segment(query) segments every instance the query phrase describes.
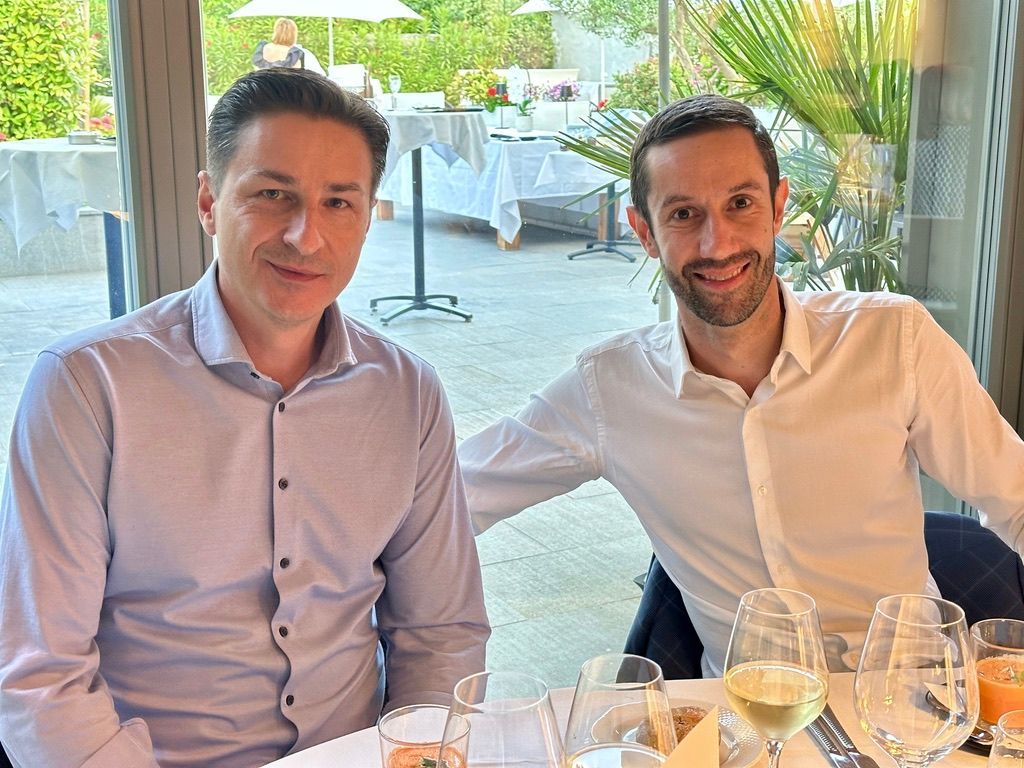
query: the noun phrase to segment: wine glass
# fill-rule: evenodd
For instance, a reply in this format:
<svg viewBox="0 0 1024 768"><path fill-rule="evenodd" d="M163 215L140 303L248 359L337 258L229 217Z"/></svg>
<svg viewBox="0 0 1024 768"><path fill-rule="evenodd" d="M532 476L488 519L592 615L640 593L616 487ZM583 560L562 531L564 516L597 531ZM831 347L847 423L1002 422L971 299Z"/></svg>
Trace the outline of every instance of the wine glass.
<svg viewBox="0 0 1024 768"><path fill-rule="evenodd" d="M402 82L400 76L396 74L392 74L388 78L389 91L391 95L391 106L392 110L397 110L397 95L400 91Z"/></svg>
<svg viewBox="0 0 1024 768"><path fill-rule="evenodd" d="M803 593L787 589L767 588L748 592L741 597L726 656L724 681L727 698L735 711L748 722L765 740L770 768L776 768L785 742L816 718L824 708L827 699L829 678L819 620L814 599Z"/></svg>
<svg viewBox="0 0 1024 768"><path fill-rule="evenodd" d="M546 685L538 678L518 672L482 672L462 679L454 688L453 699L441 740L441 768L562 768L563 754L562 744Z"/></svg>
<svg viewBox="0 0 1024 768"><path fill-rule="evenodd" d="M949 753L968 738L979 715L979 698L974 661L963 611L959 606L943 599L924 595L895 595L878 600L865 640L854 682L855 706L862 725L872 740L893 757L900 768L926 766ZM942 705L932 704L929 694Z"/></svg>
<svg viewBox="0 0 1024 768"><path fill-rule="evenodd" d="M661 765L677 743L669 702L660 665L647 658L630 654L611 653L598 656L585 662L581 669L569 715L565 740L566 768L618 768L625 765L634 768L650 768Z"/></svg>
<svg viewBox="0 0 1024 768"><path fill-rule="evenodd" d="M995 728L995 737L988 760L988 768L1020 768L1024 763L1024 710L1011 710L1000 717Z"/></svg>

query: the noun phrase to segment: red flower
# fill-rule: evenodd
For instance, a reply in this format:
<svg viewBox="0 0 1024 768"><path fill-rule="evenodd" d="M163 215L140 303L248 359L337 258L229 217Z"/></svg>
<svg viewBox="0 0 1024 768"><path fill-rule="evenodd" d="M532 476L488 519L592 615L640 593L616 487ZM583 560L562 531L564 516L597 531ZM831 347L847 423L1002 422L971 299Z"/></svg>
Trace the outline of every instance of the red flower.
<svg viewBox="0 0 1024 768"><path fill-rule="evenodd" d="M602 109L606 107L609 101L610 100L606 98L601 100L600 100L598 104L597 105L598 110Z"/></svg>
<svg viewBox="0 0 1024 768"><path fill-rule="evenodd" d="M501 100L506 103L509 102L509 96L506 92L505 94L502 94L502 98Z"/></svg>
<svg viewBox="0 0 1024 768"><path fill-rule="evenodd" d="M0 141L5 141L7 137L5 136L7 135L2 132L0 132Z"/></svg>
<svg viewBox="0 0 1024 768"><path fill-rule="evenodd" d="M493 97L497 95L497 91L495 87L490 87L487 91L487 95L491 97Z"/></svg>

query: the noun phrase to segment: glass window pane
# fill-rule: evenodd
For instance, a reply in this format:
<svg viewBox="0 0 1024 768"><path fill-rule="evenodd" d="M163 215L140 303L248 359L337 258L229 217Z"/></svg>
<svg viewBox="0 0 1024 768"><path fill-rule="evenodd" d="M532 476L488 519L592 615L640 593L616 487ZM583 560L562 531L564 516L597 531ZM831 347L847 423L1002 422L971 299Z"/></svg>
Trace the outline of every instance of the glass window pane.
<svg viewBox="0 0 1024 768"><path fill-rule="evenodd" d="M5 471L11 420L24 380L38 352L52 341L75 330L124 313L127 307L122 246L123 213L112 89L106 3L100 0L86 2L0 3L7 24L0 36L9 51L28 45L36 55L6 57L0 65L0 81L5 83L4 105L0 112L0 265L0 477Z"/></svg>

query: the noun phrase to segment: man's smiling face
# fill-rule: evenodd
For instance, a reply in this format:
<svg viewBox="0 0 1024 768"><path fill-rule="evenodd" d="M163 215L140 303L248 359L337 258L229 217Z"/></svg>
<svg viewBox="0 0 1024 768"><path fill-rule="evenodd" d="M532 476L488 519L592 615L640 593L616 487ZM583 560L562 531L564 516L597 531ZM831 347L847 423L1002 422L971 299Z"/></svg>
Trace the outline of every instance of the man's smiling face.
<svg viewBox="0 0 1024 768"><path fill-rule="evenodd" d="M633 213L634 226L649 255L661 261L665 278L676 297L679 309L712 326L735 326L747 320L761 304L774 276L775 251L774 238L781 226L788 186L783 178L772 198L766 168L750 131L738 126L713 128L650 147L645 160L651 181L648 197L649 223Z"/></svg>

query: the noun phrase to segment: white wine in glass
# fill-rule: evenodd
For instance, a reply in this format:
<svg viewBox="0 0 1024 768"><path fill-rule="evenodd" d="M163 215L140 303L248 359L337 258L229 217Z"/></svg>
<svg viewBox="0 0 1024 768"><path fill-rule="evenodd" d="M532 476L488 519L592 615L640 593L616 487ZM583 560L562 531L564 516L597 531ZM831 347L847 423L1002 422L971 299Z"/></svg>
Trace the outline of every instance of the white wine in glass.
<svg viewBox="0 0 1024 768"><path fill-rule="evenodd" d="M777 768L780 753L785 742L817 717L825 706L828 693L828 673L819 621L814 601L807 594L791 590L769 588L748 592L741 598L726 657L724 682L727 698L734 710L742 717L765 739L770 768Z"/></svg>
<svg viewBox="0 0 1024 768"><path fill-rule="evenodd" d="M924 595L894 595L878 600L865 640L854 682L854 702L861 724L872 740L893 757L900 767L926 766L948 754L968 738L979 715L979 700L974 660L963 610L959 606L940 598ZM942 706L932 705L934 697Z"/></svg>

